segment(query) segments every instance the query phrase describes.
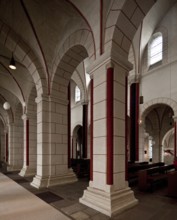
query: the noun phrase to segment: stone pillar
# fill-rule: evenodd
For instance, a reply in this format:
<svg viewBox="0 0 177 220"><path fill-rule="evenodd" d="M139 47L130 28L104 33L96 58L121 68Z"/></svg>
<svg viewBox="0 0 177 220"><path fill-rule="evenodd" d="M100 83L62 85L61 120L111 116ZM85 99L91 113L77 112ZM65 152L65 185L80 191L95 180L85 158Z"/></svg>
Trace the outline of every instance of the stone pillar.
<svg viewBox="0 0 177 220"><path fill-rule="evenodd" d="M137 81L136 83L132 83L130 87L130 132L130 161L133 162L137 161L139 160L138 156L139 158L139 84Z"/></svg>
<svg viewBox="0 0 177 220"><path fill-rule="evenodd" d="M156 133L153 134L153 139L152 154L152 162L154 163L159 162L161 161L160 157L161 159L160 154L160 147L161 149L159 134L159 130L157 130Z"/></svg>
<svg viewBox="0 0 177 220"><path fill-rule="evenodd" d="M121 212L137 204L137 200L135 199L133 191L128 187L128 183L125 179L125 88L126 88L125 84L127 73L130 70L121 63L114 62L107 57L104 57L108 54L104 54L101 58L94 63L90 70L86 70L93 76L93 97L94 95L93 108L93 177L89 183L89 187L84 191L84 195L79 201L84 204L101 212L109 216L111 216Z"/></svg>
<svg viewBox="0 0 177 220"><path fill-rule="evenodd" d="M8 168L9 171L13 171L14 163L14 156L15 158L14 151L14 142L13 137L14 123L9 123L8 126L8 131L6 135L6 161L8 164L9 165Z"/></svg>
<svg viewBox="0 0 177 220"><path fill-rule="evenodd" d="M145 161L145 133L144 126L141 122L141 124L139 124L139 162L141 162Z"/></svg>
<svg viewBox="0 0 177 220"><path fill-rule="evenodd" d="M22 168L23 164L23 148L22 144L23 144L22 126L20 120L16 120L16 122L14 123L9 123L8 126L8 136L9 154L9 158L8 162L9 162L8 170L11 171L18 171Z"/></svg>
<svg viewBox="0 0 177 220"><path fill-rule="evenodd" d="M30 176L35 175L36 171L36 160L37 154L36 156L37 145L33 146L34 135L32 135L33 133L33 127L31 121L25 113L22 117L24 125L24 133L23 131L24 137L24 150L23 167L20 172L19 175L22 176ZM36 132L36 129L35 130Z"/></svg>
<svg viewBox="0 0 177 220"><path fill-rule="evenodd" d="M93 77L90 82L90 181L93 181L93 111L94 99L93 95L94 91L94 88Z"/></svg>
<svg viewBox="0 0 177 220"><path fill-rule="evenodd" d="M55 185L69 183L73 182L77 180L74 173L73 173L72 169L68 169L68 127L67 114L68 102L61 100L56 98L40 96L36 98L37 106L37 173L32 182L31 185L37 188L45 187L49 187Z"/></svg>
<svg viewBox="0 0 177 220"><path fill-rule="evenodd" d="M1 131L0 143L1 149L1 156L0 160L5 162L6 156L6 132L3 128Z"/></svg>
<svg viewBox="0 0 177 220"><path fill-rule="evenodd" d="M68 130L67 128L68 132L67 131L68 138L67 136L68 142L67 140L68 148L68 168L71 168L71 93L70 84L69 82L68 89L68 99L67 114L67 126Z"/></svg>
<svg viewBox="0 0 177 220"><path fill-rule="evenodd" d="M8 131L5 131L5 162L8 163L9 159L9 144Z"/></svg>

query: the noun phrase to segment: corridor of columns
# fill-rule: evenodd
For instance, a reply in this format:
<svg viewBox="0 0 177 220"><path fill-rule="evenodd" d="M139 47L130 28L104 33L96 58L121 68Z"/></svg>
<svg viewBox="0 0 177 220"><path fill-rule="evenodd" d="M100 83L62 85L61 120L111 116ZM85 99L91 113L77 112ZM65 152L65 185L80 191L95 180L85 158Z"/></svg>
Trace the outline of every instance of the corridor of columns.
<svg viewBox="0 0 177 220"><path fill-rule="evenodd" d="M66 186L79 183L85 180L78 202L109 217L116 216L137 206L141 201L134 188L138 178L132 180L130 170L137 165L148 164L148 169L153 164L160 163L164 166L173 165L176 155L177 77L176 73L177 65L177 23L177 0L144 0L140 1L132 0L113 0L81 1L65 0L59 1L1 0L0 5L0 120L0 152L1 170L7 175L13 173L21 178L30 180L30 188L40 191L49 188ZM15 61L15 67L9 66L9 61Z"/></svg>

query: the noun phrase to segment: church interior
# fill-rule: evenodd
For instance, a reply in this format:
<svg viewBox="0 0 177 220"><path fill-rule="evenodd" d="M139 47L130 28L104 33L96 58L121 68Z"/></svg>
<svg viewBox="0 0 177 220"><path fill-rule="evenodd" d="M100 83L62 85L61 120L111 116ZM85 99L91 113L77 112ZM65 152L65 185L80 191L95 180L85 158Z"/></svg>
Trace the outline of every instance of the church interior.
<svg viewBox="0 0 177 220"><path fill-rule="evenodd" d="M44 0L0 0L0 219L4 220L53 219L94 219L118 219L129 220L142 219L146 220L163 219L177 219L177 66L177 0Z"/></svg>

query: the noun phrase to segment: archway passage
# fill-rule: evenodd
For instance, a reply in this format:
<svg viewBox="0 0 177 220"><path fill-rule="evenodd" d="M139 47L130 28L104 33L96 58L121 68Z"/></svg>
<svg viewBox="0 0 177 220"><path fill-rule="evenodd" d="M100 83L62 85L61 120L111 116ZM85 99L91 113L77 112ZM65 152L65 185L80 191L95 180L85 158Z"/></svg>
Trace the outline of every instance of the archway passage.
<svg viewBox="0 0 177 220"><path fill-rule="evenodd" d="M90 169L90 159L86 158L84 158L84 148L85 146L83 144L83 128L81 125L77 125L74 129L73 131L72 138L72 153L71 166L73 170L76 174L78 178L82 178L85 177L88 179L89 179Z"/></svg>
<svg viewBox="0 0 177 220"><path fill-rule="evenodd" d="M164 161L165 150L163 145L164 141L163 140L167 132L169 132L174 126L174 121L173 117L174 113L172 109L168 106L163 104L157 104L152 106L151 106L145 117L145 130L152 138L152 158L150 158L148 159L153 161L151 162L160 162ZM174 149L174 140L173 142L173 151Z"/></svg>

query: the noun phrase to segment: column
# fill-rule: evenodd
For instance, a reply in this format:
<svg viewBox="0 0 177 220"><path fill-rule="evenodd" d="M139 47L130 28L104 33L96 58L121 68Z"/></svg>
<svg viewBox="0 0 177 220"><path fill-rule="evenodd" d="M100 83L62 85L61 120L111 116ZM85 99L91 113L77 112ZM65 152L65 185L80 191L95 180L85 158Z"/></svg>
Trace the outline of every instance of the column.
<svg viewBox="0 0 177 220"><path fill-rule="evenodd" d="M161 160L160 152L161 146L160 141L160 137L159 132L161 132L157 129L153 134L152 137L153 135L153 139L152 154L152 161L153 163L160 162Z"/></svg>
<svg viewBox="0 0 177 220"><path fill-rule="evenodd" d="M6 130L4 130L3 127L0 133L1 135L0 140L1 152L1 156L0 160L5 162L6 160Z"/></svg>
<svg viewBox="0 0 177 220"><path fill-rule="evenodd" d="M11 171L19 171L22 169L23 165L23 124L21 118L19 117L20 113L17 111L15 116L14 123L10 123L9 126L9 161L9 165L8 170Z"/></svg>
<svg viewBox="0 0 177 220"><path fill-rule="evenodd" d="M24 149L23 160L23 167L20 172L19 175L22 176L34 176L36 173L36 160L37 154L36 156L37 147L38 146L34 145L35 136L36 136L33 132L33 127L35 132L36 132L36 130L34 126L31 125L34 124L30 122L32 122L26 114L25 113L22 117L24 126L23 129L24 141L23 145Z"/></svg>
<svg viewBox="0 0 177 220"><path fill-rule="evenodd" d="M68 103L67 101L52 97L44 96L40 96L36 98L37 106L37 173L32 182L31 185L37 188L45 187L49 187L55 185L64 184L74 182L78 180L70 167L68 170L68 114L67 116Z"/></svg>
<svg viewBox="0 0 177 220"><path fill-rule="evenodd" d="M130 161L133 162L134 162L139 160L139 140L139 83L135 82L137 83L132 83L130 87L130 132Z"/></svg>
<svg viewBox="0 0 177 220"><path fill-rule="evenodd" d="M68 113L67 118L67 124L68 130L67 135L68 133L68 168L71 168L71 96L70 92L71 94L70 88L70 84L69 82L68 89L68 100L67 115Z"/></svg>
<svg viewBox="0 0 177 220"><path fill-rule="evenodd" d="M93 77L90 82L90 181L93 181L93 111L94 99L93 95L94 91L94 88Z"/></svg>
<svg viewBox="0 0 177 220"><path fill-rule="evenodd" d="M9 144L8 133L9 132L5 131L5 162L8 163L9 157Z"/></svg>
<svg viewBox="0 0 177 220"><path fill-rule="evenodd" d="M144 125L145 124L141 123L139 125L139 162L144 162L145 160L145 134Z"/></svg>
<svg viewBox="0 0 177 220"><path fill-rule="evenodd" d="M14 136L13 132L14 128L14 123L9 123L8 126L8 131L6 135L6 163L8 163L8 168L7 166L8 171L13 171L14 169L14 158L15 160L14 156L15 158L14 152L15 154L14 149Z"/></svg>
<svg viewBox="0 0 177 220"><path fill-rule="evenodd" d="M124 63L120 65L116 62L114 62L108 58L104 60L105 55L100 58L100 62L97 61L88 71L93 77L93 95L94 97L93 110L93 176L89 183L89 187L84 191L84 195L79 201L84 204L101 212L109 216L112 216L125 210L137 204L137 200L135 199L133 191L128 187L128 183L125 179L125 91L126 87L125 84L128 68L124 67Z"/></svg>
<svg viewBox="0 0 177 220"><path fill-rule="evenodd" d="M88 124L87 120L88 112L88 104L86 103L82 103L83 113L82 123L83 127L83 137L82 141L84 142L82 142L83 148L83 158L87 158L87 128Z"/></svg>

